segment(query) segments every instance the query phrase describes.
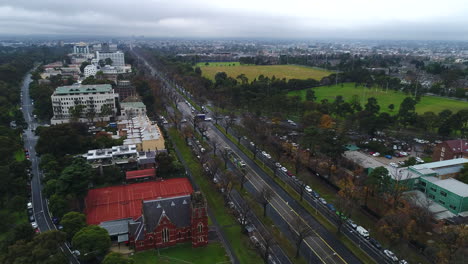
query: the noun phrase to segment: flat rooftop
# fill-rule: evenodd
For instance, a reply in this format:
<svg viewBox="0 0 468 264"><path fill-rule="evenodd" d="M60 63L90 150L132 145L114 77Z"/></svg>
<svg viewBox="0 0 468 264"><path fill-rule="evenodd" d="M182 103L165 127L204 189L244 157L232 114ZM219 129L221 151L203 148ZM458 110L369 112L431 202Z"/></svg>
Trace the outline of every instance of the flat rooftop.
<svg viewBox="0 0 468 264"><path fill-rule="evenodd" d="M444 167L459 165L463 164L468 163L468 159L464 158L457 158L459 159L455 159L440 161L428 163L415 165L410 167L416 170L427 169L432 169Z"/></svg>
<svg viewBox="0 0 468 264"><path fill-rule="evenodd" d="M425 177L427 180L440 187L458 195L462 197L468 197L468 184L466 184L462 182L452 178L445 179L441 180L437 178L433 177Z"/></svg>
<svg viewBox="0 0 468 264"><path fill-rule="evenodd" d="M85 199L85 212L87 219L87 224L92 225L97 225L103 222L129 218L136 219L142 215L142 202L146 200L153 200L163 198L174 197L192 194L193 190L192 186L187 178L177 178L173 179L132 184L90 189Z"/></svg>
<svg viewBox="0 0 468 264"><path fill-rule="evenodd" d="M54 95L70 95L74 94L93 93L113 93L113 90L111 85L110 84L90 85L83 85L79 85L61 86L56 88Z"/></svg>

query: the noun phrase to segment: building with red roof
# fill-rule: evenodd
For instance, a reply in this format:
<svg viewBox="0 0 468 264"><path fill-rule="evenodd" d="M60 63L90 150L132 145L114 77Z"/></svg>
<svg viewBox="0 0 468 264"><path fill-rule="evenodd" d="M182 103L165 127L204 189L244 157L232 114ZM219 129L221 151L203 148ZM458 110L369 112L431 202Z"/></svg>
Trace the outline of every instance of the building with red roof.
<svg viewBox="0 0 468 264"><path fill-rule="evenodd" d="M160 198L166 198L186 195L190 195L193 191L191 184L187 178L176 178L173 179L132 184L99 188L89 190L87 197L85 199L85 212L87 216L87 224L92 225L96 225L106 221L128 218L137 219L141 214L142 202L146 200L152 200Z"/></svg>
<svg viewBox="0 0 468 264"><path fill-rule="evenodd" d="M156 178L156 169L154 168L148 168L150 169L146 169L131 171L127 171L126 174L126 178L127 182L131 181L135 181L142 180L152 179Z"/></svg>
<svg viewBox="0 0 468 264"><path fill-rule="evenodd" d="M434 149L433 155L432 158L433 161L440 161L461 158L468 158L468 140L459 139L457 140L449 140L438 144Z"/></svg>
<svg viewBox="0 0 468 264"><path fill-rule="evenodd" d="M146 249L166 247L191 240L194 247L205 245L208 241L208 219L205 198L199 193L194 193L188 178L176 178L173 179L99 188L90 190L85 200L85 212L88 225L99 225L107 230L113 241L119 242L126 242L137 251ZM148 171L126 175L132 177L138 177L152 172Z"/></svg>

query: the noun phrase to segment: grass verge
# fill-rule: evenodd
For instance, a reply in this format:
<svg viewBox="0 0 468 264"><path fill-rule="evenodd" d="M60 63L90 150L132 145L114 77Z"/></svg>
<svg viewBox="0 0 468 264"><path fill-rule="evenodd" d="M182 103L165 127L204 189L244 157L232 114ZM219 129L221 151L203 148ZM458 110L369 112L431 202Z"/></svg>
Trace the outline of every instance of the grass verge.
<svg viewBox="0 0 468 264"><path fill-rule="evenodd" d="M211 243L204 247L196 248L192 247L191 243L186 243L167 248L156 250L150 250L136 253L131 257L136 263L141 264L168 263L174 263L172 264L181 263L201 264L210 263L229 263L229 259L226 255L222 244L217 242L218 243Z"/></svg>
<svg viewBox="0 0 468 264"><path fill-rule="evenodd" d="M175 128L170 128L168 132L173 142L177 147L195 179L195 180L206 198L209 206L214 214L216 219L223 229L233 249L235 254L241 263L261 263L262 259L258 256L256 252L247 246L250 244L247 237L241 234L241 227L230 213L224 206L224 200L220 193L213 189L210 180L203 176L203 169L192 153L190 148L185 144L185 140Z"/></svg>

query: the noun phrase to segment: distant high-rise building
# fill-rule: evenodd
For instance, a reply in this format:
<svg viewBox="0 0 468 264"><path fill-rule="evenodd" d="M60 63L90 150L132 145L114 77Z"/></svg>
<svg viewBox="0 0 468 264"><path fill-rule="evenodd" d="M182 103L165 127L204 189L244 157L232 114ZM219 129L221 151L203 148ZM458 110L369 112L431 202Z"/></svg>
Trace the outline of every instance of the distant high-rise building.
<svg viewBox="0 0 468 264"><path fill-rule="evenodd" d="M73 49L73 53L76 54L88 54L89 52L89 48L87 44L82 42L81 43L77 43L79 44L74 45Z"/></svg>

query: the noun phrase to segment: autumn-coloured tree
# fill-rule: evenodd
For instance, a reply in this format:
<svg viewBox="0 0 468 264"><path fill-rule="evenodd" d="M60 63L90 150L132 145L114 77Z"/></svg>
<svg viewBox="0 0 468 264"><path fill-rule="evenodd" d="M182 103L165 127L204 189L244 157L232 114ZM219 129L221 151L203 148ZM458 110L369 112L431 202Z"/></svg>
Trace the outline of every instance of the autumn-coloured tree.
<svg viewBox="0 0 468 264"><path fill-rule="evenodd" d="M338 232L340 232L343 223L345 218L350 218L353 212L359 204L362 196L361 191L362 188L360 186L356 185L351 176L346 176L339 180L338 185L340 189L338 193L338 199L335 204L338 211Z"/></svg>
<svg viewBox="0 0 468 264"><path fill-rule="evenodd" d="M320 119L320 123L319 127L323 129L330 129L334 127L335 123L331 116L327 114L324 114Z"/></svg>

